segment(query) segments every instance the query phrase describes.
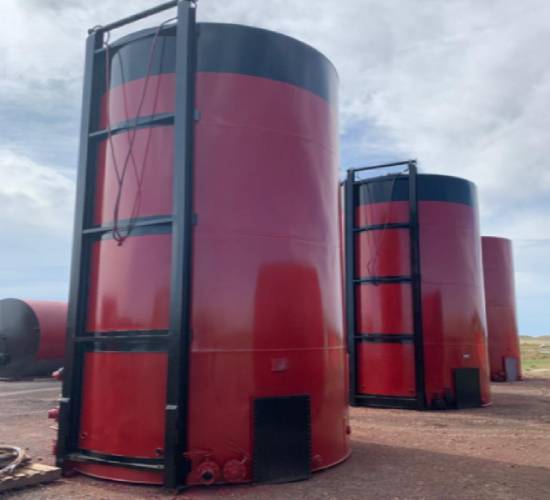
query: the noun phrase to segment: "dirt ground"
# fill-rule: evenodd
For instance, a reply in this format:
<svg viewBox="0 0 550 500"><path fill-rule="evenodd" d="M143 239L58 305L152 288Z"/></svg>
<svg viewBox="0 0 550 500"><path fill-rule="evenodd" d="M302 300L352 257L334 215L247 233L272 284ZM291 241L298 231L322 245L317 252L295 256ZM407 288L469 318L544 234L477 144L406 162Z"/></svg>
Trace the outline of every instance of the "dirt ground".
<svg viewBox="0 0 550 500"><path fill-rule="evenodd" d="M353 455L340 466L314 475L313 480L289 484L198 488L182 492L177 499L237 498L266 499L442 499L550 499L550 370L531 370L527 381L511 384L493 384L493 406L483 409L441 412L420 412L399 410L351 409ZM28 448L33 457L52 464L51 443L54 434L46 417L47 410L54 406L59 387L57 382L45 380L26 382L0 382L0 442L8 442ZM75 499L174 498L171 494L159 488L130 486L78 476L49 485L30 488L6 495L2 498L54 499L65 498Z"/></svg>

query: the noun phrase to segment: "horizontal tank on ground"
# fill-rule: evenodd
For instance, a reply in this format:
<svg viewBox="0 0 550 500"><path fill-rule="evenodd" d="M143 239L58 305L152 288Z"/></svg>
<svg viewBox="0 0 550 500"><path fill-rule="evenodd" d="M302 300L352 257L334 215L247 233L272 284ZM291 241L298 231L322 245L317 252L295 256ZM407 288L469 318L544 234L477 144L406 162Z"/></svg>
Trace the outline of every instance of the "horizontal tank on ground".
<svg viewBox="0 0 550 500"><path fill-rule="evenodd" d="M33 376L45 376L62 366L65 349L65 343L67 308L67 303L51 301L24 300L12 298L0 299L0 378L19 378Z"/></svg>
<svg viewBox="0 0 550 500"><path fill-rule="evenodd" d="M339 463L350 454L338 228L338 193L337 74L330 61L315 49L284 35L247 26L193 22L193 5L182 0L177 24L131 34L102 49L103 32L93 32L89 38L80 169L69 318L76 341L71 343L65 368L57 456L63 468L102 478L170 486L256 482L278 482L309 478L311 473ZM109 58L108 87L105 91L105 53ZM130 162L124 181L119 181L125 161Z"/></svg>
<svg viewBox="0 0 550 500"><path fill-rule="evenodd" d="M416 174L416 162L397 162L393 167L402 169L396 173L382 176L376 168L369 171L379 175L361 178L368 170L350 170L346 184L346 263L347 317L350 358L350 384L352 405L436 409L487 405L490 401L482 272L476 189L472 183L460 178L440 175Z"/></svg>
<svg viewBox="0 0 550 500"><path fill-rule="evenodd" d="M512 243L509 239L483 236L482 241L483 265L488 336L488 345L491 380L496 381L511 381L522 380L518 327L517 323Z"/></svg>

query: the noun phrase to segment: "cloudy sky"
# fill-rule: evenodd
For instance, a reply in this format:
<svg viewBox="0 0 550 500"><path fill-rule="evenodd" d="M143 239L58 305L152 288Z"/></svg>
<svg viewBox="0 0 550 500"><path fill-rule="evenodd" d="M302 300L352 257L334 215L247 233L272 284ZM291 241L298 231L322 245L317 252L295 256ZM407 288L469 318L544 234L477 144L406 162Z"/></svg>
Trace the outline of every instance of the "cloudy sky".
<svg viewBox="0 0 550 500"><path fill-rule="evenodd" d="M303 40L324 52L338 66L341 82L341 161L344 166L416 157L423 171L459 175L473 180L480 188L482 233L513 238L520 328L523 334L550 334L550 170L546 164L550 158L550 66L548 62L550 3L546 0L445 0L348 0L341 2L329 0L200 0L199 20L243 23L280 31ZM0 6L0 242L0 296L67 299L75 173L77 152L84 42L87 27L111 21L155 4L158 0L134 0L128 3L114 0L2 0ZM158 23L163 16L152 18L147 25Z"/></svg>

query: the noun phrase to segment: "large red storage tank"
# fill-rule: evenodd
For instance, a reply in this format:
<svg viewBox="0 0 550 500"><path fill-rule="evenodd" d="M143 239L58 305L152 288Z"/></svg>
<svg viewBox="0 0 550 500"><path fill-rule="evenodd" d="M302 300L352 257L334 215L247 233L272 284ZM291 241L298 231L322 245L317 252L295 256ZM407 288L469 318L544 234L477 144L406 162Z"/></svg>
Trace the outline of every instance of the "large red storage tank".
<svg viewBox="0 0 550 500"><path fill-rule="evenodd" d="M509 239L483 236L482 241L483 264L488 337L488 345L491 380L496 381L510 381L521 380L521 370L519 337L517 324L512 243Z"/></svg>
<svg viewBox="0 0 550 500"><path fill-rule="evenodd" d="M65 349L67 306L65 302L51 301L25 300L12 298L0 299L0 378L18 378L32 376L49 375L54 370L62 366Z"/></svg>
<svg viewBox="0 0 550 500"><path fill-rule="evenodd" d="M472 183L456 177L414 173L417 226L411 213L409 175L391 175L357 180L352 183L352 213L348 217L348 230L352 230L353 252L347 252L347 259L353 259L348 299L348 334L351 339L351 400L353 405L413 408L445 408L487 405L490 401L481 257L476 189ZM414 259L413 245L417 245L419 258ZM417 308L414 299L415 285L418 291ZM415 237L411 231L413 227L418 229Z"/></svg>
<svg viewBox="0 0 550 500"><path fill-rule="evenodd" d="M188 366L183 359L174 379L171 365L174 311L174 248L169 222L181 191L173 190L174 150L186 137L173 137L177 130L169 119L177 102L176 27L134 33L110 45L110 80L96 130L111 125L112 141L104 131L91 134L98 139L95 159L81 168L81 175L92 175L92 189L79 198L84 215L83 242L90 233L89 252L77 250L72 259L90 260L75 271L84 275L74 301L85 304L85 315L75 316L75 336L83 338L72 346L70 374L65 373L58 448L58 464L97 477L144 483L174 485L170 436L183 441L177 482L185 485L295 480L344 460L349 455L348 422L338 226L338 194L337 73L321 52L279 33L239 25L199 23L198 30L194 110L193 215ZM127 180L119 191L116 168L132 155L143 177L129 169ZM113 240L113 214L116 209L122 230L131 218L134 229L123 242ZM171 420L175 405L166 399L180 381L180 420ZM136 112L143 118L136 129Z"/></svg>

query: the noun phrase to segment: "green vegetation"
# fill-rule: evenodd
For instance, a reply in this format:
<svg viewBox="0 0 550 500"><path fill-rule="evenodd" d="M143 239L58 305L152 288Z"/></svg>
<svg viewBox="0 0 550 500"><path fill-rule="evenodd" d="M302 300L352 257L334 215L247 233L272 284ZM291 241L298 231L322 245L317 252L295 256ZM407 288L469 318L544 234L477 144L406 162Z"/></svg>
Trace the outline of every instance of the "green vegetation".
<svg viewBox="0 0 550 500"><path fill-rule="evenodd" d="M536 369L546 369L550 370L550 336L534 337L524 336L520 336L521 359L522 369L526 372Z"/></svg>

